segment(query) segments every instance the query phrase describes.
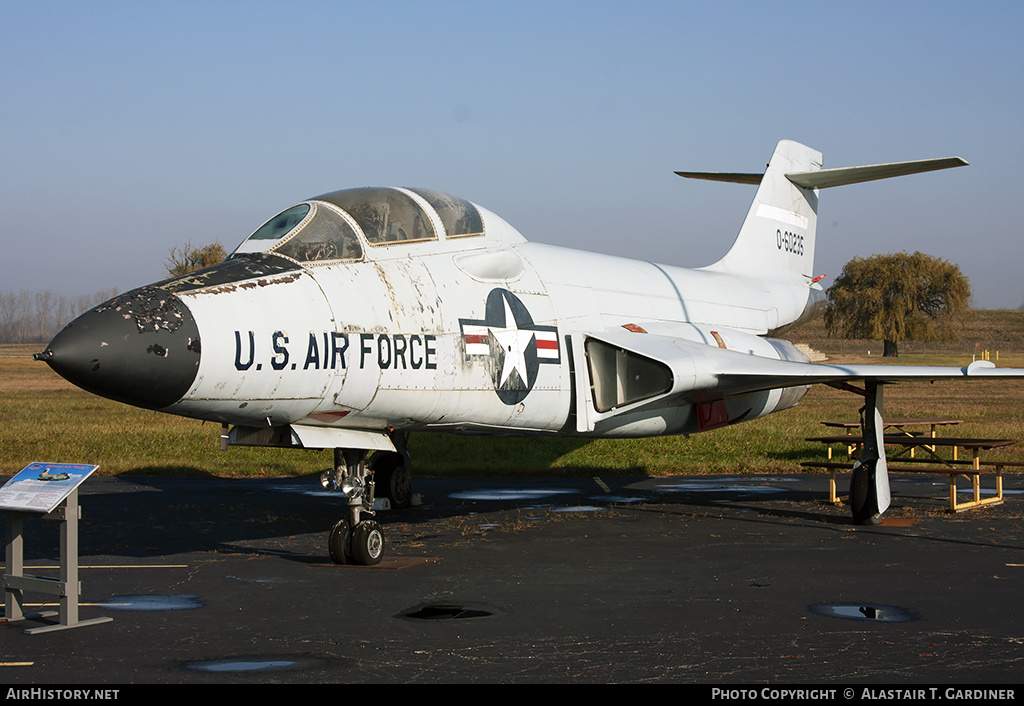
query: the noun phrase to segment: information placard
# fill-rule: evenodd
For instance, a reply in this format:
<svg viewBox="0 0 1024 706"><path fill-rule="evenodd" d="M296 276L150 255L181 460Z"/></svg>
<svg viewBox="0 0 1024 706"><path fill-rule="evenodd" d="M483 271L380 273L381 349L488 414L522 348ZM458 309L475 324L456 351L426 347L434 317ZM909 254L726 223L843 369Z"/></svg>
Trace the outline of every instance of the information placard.
<svg viewBox="0 0 1024 706"><path fill-rule="evenodd" d="M28 465L0 488L0 510L47 513L52 511L91 474L99 467L95 465L35 462Z"/></svg>

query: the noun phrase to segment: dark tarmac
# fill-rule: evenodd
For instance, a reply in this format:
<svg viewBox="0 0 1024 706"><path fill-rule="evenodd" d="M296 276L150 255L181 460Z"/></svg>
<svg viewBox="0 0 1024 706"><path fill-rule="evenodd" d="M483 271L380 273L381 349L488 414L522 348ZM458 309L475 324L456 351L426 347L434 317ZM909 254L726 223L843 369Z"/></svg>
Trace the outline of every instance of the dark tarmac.
<svg viewBox="0 0 1024 706"><path fill-rule="evenodd" d="M0 682L6 685L336 683L583 683L820 684L838 687L860 684L1010 684L1020 681L1024 662L1024 612L1018 608L1024 577L1024 481L1006 478L1006 504L948 514L948 486L943 476L893 476L893 507L882 526L854 527L845 508L827 505L827 475L782 475L769 477L567 478L477 480L416 478L422 506L378 513L389 546L379 567L338 567L327 558L327 532L343 512L343 501L321 490L316 477L285 480L92 476L81 490L81 620L109 616L112 622L43 634L24 634L41 620L0 623ZM58 557L56 525L36 519L26 524L26 571L54 575ZM28 592L27 611L53 598Z"/></svg>

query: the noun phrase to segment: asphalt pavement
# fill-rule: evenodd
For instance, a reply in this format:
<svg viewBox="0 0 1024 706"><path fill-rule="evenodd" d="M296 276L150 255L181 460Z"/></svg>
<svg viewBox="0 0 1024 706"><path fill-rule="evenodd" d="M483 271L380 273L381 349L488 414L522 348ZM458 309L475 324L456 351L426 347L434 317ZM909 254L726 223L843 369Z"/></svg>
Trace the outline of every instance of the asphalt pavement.
<svg viewBox="0 0 1024 706"><path fill-rule="evenodd" d="M1023 481L1007 477L1005 504L950 514L946 479L937 475L894 476L892 508L882 526L854 526L846 508L827 504L827 475L781 475L757 477L414 479L422 505L377 513L387 540L385 561L374 567L336 566L327 557L327 531L344 514L344 502L321 489L315 477L280 479L93 476L83 484L80 499L81 620L110 616L110 622L43 634L23 632L52 619L0 623L0 682L7 685L232 684L604 683L795 684L851 685L880 684L1013 684L1019 681L1024 653L1024 615L1018 608L1024 576ZM26 572L55 576L59 553L55 524L34 519L26 524ZM29 592L27 609L40 609L53 598Z"/></svg>

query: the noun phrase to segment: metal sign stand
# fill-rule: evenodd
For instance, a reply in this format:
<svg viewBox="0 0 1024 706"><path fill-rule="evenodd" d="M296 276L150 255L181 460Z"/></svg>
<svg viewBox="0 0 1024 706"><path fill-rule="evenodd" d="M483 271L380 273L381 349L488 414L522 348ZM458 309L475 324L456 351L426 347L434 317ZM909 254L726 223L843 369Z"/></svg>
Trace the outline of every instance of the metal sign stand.
<svg viewBox="0 0 1024 706"><path fill-rule="evenodd" d="M6 569L3 583L5 598L5 621L19 621L25 619L59 616L59 623L26 629L26 634L37 634L113 621L108 616L83 621L79 619L79 600L82 585L79 580L78 527L82 512L78 503L78 486L91 471L71 479L71 488L56 506L43 515L30 510L12 509L10 505L5 507L7 518ZM60 522L60 578L25 575L24 570L24 519L41 518ZM24 594L25 590L60 596L59 611L46 611L25 615L24 610ZM20 479L33 483L32 479L22 478L26 471L30 471L29 475L36 473L43 464L32 464L10 482L4 489ZM57 464L47 464L39 478L49 480L46 476Z"/></svg>

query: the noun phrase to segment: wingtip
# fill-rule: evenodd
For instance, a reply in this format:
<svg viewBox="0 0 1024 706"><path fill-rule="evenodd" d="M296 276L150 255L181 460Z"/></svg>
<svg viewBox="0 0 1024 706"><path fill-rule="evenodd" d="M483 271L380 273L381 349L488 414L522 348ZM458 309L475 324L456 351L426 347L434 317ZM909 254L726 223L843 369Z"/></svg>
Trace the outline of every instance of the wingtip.
<svg viewBox="0 0 1024 706"><path fill-rule="evenodd" d="M970 376L978 373L982 370L994 369L996 367L994 363L990 361L980 360L976 360L969 364L964 370L965 375Z"/></svg>

